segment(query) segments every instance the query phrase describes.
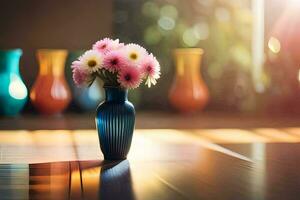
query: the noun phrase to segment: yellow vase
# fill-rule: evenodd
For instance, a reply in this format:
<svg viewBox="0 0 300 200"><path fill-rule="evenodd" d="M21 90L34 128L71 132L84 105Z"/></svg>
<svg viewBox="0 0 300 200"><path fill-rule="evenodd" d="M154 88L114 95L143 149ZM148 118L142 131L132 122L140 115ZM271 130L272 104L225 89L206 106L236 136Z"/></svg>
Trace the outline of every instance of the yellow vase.
<svg viewBox="0 0 300 200"><path fill-rule="evenodd" d="M208 89L202 78L200 70L201 61L203 53L203 50L199 48L187 48L185 49L177 49L174 51L174 55L176 67L176 71L172 86L169 93L169 100L172 106L183 113L187 113L194 112L198 110L202 110L206 105L209 99L209 94Z"/></svg>

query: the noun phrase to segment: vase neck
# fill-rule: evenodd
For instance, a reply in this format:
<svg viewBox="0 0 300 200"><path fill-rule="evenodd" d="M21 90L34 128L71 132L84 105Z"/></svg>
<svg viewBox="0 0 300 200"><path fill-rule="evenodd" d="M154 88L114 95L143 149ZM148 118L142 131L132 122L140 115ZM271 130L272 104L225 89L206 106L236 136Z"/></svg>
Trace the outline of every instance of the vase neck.
<svg viewBox="0 0 300 200"><path fill-rule="evenodd" d="M128 90L126 89L124 89L116 87L104 87L106 96L106 101L123 102L128 100Z"/></svg>
<svg viewBox="0 0 300 200"><path fill-rule="evenodd" d="M14 50L0 51L0 72L10 72L14 73L19 74L19 61L22 54L22 50L21 49L18 49Z"/></svg>
<svg viewBox="0 0 300 200"><path fill-rule="evenodd" d="M179 76L190 75L194 75L199 74L200 66L201 62L202 54L203 53L201 49L196 49L190 48L192 49L179 49L175 51L176 70L176 74Z"/></svg>
<svg viewBox="0 0 300 200"><path fill-rule="evenodd" d="M39 73L41 75L63 76L64 76L65 61L67 56L67 51L65 50L53 50L41 49L43 50L38 50L37 55L39 62L40 66Z"/></svg>

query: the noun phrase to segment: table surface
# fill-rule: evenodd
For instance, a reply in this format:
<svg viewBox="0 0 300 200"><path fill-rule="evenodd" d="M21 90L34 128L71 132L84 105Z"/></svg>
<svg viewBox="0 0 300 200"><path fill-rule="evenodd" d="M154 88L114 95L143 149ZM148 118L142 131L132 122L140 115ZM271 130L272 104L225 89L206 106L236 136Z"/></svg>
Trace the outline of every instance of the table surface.
<svg viewBox="0 0 300 200"><path fill-rule="evenodd" d="M280 200L299 199L300 193L300 144L300 128L290 127L288 128L214 129L139 129L135 131L130 153L127 160L111 162L103 161L103 157L99 149L98 138L95 130L82 130L72 131L68 130L6 131L0 131L0 199L90 199L129 200L133 199L150 200L205 199L210 200L216 199L241 200L271 200L276 199Z"/></svg>

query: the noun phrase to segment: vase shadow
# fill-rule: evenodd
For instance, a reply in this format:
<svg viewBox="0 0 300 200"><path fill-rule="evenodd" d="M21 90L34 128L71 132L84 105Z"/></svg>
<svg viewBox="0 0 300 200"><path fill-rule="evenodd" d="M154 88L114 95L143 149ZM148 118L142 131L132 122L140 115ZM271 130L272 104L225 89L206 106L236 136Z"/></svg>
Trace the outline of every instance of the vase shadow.
<svg viewBox="0 0 300 200"><path fill-rule="evenodd" d="M71 187L71 199L75 197L79 199L88 199L115 200L122 199L131 200L135 199L134 190L133 192L131 173L129 161L127 160L109 161L79 161L79 173L77 179L74 173L74 177L77 181L78 187L74 187L75 185Z"/></svg>
<svg viewBox="0 0 300 200"><path fill-rule="evenodd" d="M100 199L102 199L106 200L112 199L116 200L121 199L131 200L135 199L135 198L132 186L132 181L129 161L126 159L127 160L117 161L104 161L101 169L100 178L100 186L99 195Z"/></svg>

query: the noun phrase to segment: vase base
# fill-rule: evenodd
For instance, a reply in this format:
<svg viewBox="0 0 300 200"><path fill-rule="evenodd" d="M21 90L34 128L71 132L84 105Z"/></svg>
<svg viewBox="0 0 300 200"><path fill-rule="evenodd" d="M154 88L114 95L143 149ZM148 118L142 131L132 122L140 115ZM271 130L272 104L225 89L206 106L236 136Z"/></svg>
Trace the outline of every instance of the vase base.
<svg viewBox="0 0 300 200"><path fill-rule="evenodd" d="M125 157L119 157L115 156L117 157L111 156L104 156L104 160L109 161L123 160L126 160L127 159L126 155Z"/></svg>

